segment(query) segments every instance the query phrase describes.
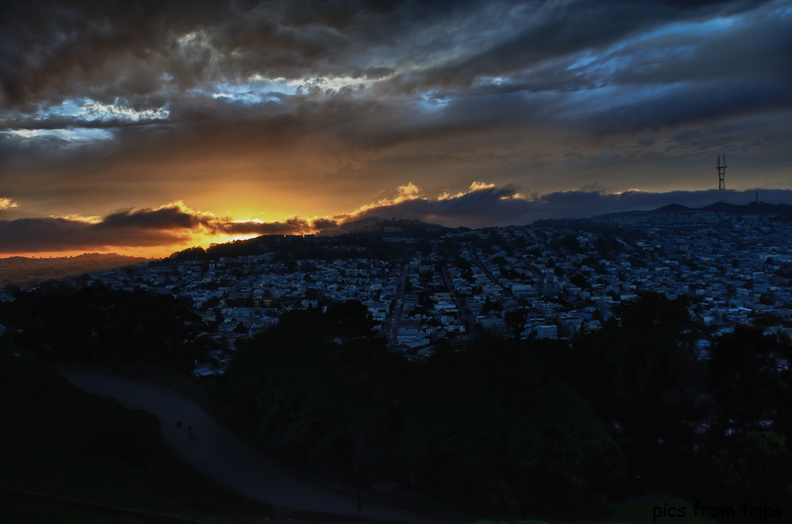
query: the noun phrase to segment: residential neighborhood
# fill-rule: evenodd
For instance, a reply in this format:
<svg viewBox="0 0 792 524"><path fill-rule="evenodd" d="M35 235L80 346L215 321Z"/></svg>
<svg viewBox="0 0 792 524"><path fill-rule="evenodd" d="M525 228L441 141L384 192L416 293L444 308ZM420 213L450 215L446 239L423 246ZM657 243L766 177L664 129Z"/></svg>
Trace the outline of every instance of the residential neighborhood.
<svg viewBox="0 0 792 524"><path fill-rule="evenodd" d="M664 212L611 215L587 220L553 220L530 225L477 229L452 229L410 221L384 221L356 232L337 236L263 237L247 242L240 256L221 256L201 250L191 259L179 256L76 278L75 283L101 282L110 287L128 290L137 288L189 298L213 336L227 349L216 351L216 360L224 360L235 339L277 321L282 311L327 305L331 301L357 300L367 307L392 349L413 360L429 356L439 341L468 337L486 331L509 337L563 339L598 328L614 315L614 306L635 299L640 292L659 292L671 299L687 295L691 313L714 334L730 331L735 324L760 323L766 330L790 333L792 322L792 249L792 223L783 215L672 209ZM701 340L701 358L706 358L707 341ZM201 369L212 373L223 367L215 365Z"/></svg>

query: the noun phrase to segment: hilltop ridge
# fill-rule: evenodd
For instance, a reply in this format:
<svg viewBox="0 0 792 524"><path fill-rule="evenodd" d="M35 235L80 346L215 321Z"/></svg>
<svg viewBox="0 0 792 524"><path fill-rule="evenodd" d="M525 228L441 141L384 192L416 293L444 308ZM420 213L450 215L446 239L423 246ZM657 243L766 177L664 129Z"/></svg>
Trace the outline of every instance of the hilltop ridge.
<svg viewBox="0 0 792 524"><path fill-rule="evenodd" d="M792 216L792 206L785 204L773 204L762 202L752 202L745 204L732 204L724 202L718 202L699 208L693 208L678 204L669 204L656 209L645 211L637 210L612 213L605 214L592 217L593 220L606 220L622 218L644 217L653 215L697 212L737 214L741 215L748 214L767 215Z"/></svg>

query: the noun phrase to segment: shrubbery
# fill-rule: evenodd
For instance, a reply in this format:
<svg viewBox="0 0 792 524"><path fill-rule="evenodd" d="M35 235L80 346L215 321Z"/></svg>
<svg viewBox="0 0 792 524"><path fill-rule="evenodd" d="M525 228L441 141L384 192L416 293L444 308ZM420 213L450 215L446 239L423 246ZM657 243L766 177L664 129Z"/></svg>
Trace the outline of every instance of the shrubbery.
<svg viewBox="0 0 792 524"><path fill-rule="evenodd" d="M8 337L45 359L59 361L69 360L82 361L118 360L135 361L188 372L192 370L195 360L205 358L211 343L200 336L201 329L200 320L189 308L189 303L175 297L138 290L131 292L109 289L101 284L77 289L65 286L52 286L29 291L16 291L14 302L0 303L0 323L6 326Z"/></svg>
<svg viewBox="0 0 792 524"><path fill-rule="evenodd" d="M601 514L616 497L649 489L715 500L728 494L747 497L759 494L774 500L783 498L788 481L791 396L790 375L776 364L792 354L790 341L746 327L714 340L710 361L697 359L695 341L702 336L683 301L648 293L619 312L621 321L607 323L602 330L565 342L482 339L462 345L439 346L435 355L423 363L410 363L387 350L383 341L371 336L369 313L357 302L331 306L325 313L313 309L286 313L281 322L241 344L226 375L230 409L259 433L262 442L292 462L333 464L352 481L390 476L445 498L463 502L482 511L572 518Z"/></svg>
<svg viewBox="0 0 792 524"><path fill-rule="evenodd" d="M552 369L559 347L532 347L497 339L483 340L462 348L444 348L426 363L411 364L386 349L383 341L372 337L366 310L357 303L331 306L326 312L310 310L287 313L278 324L247 341L237 351L226 375L232 411L258 431L263 442L291 461L332 463L352 481L393 475L405 483L487 512L532 513L570 517L587 516L604 512L622 477L624 464L616 442L585 400Z"/></svg>

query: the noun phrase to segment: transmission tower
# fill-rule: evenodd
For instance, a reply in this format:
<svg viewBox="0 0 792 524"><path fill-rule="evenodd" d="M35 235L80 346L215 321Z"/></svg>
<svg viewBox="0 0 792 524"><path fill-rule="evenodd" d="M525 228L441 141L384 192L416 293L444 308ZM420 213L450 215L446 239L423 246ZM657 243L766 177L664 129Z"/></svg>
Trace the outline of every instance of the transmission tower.
<svg viewBox="0 0 792 524"><path fill-rule="evenodd" d="M721 155L718 155L716 169L718 170L719 184L719 190L725 190L725 171L727 167L725 158L725 154L724 154L721 161Z"/></svg>

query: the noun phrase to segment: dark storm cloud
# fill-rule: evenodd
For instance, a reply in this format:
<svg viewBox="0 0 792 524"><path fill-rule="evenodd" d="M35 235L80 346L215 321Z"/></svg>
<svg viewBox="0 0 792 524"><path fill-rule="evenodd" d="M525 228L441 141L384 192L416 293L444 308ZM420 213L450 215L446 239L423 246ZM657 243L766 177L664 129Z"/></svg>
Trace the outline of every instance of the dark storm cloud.
<svg viewBox="0 0 792 524"><path fill-rule="evenodd" d="M315 226L309 221L299 218L294 218L284 221L263 222L255 221L233 221L226 217L217 217L211 214L198 212L187 207L180 203L176 203L156 209L125 210L108 215L93 227L100 229L111 228L137 228L149 230L203 230L212 234L222 233L236 235L257 234L261 235L272 234L302 234L312 232Z"/></svg>
<svg viewBox="0 0 792 524"><path fill-rule="evenodd" d="M161 87L163 72L173 77L167 83L183 91L206 80L226 79L255 73L296 79L307 74L320 75L334 70L332 63L348 51L360 49L369 41L381 41L394 25L386 16L400 3L358 2L288 2L215 1L167 2L146 0L114 1L40 1L19 3L5 9L0 35L0 83L6 104L20 107L46 99L55 100L70 96L91 96L99 100L121 95L149 95ZM357 75L377 77L389 69L377 65L358 67ZM328 64L319 63L327 57Z"/></svg>
<svg viewBox="0 0 792 524"><path fill-rule="evenodd" d="M522 4L527 8L517 14L519 25L526 27L512 36L479 50L473 49L461 58L429 68L418 74L412 73L401 75L389 82L393 88L408 91L431 88L469 88L478 77L509 75L551 59L564 57L578 51L601 49L623 38L670 21L690 19L694 20L707 16L732 14L758 6L758 2L737 1L687 2L605 2L592 0L573 2L535 2ZM554 88L564 88L555 83Z"/></svg>
<svg viewBox="0 0 792 524"><path fill-rule="evenodd" d="M207 223L207 219L184 210L179 205L155 210L149 209L133 211L123 211L111 214L105 217L97 227L104 228L133 227L151 229L194 228Z"/></svg>
<svg viewBox="0 0 792 524"><path fill-rule="evenodd" d="M609 58L630 58L629 67L622 67L613 72L612 81L622 84L645 84L743 79L749 77L784 78L792 74L792 34L790 34L788 17L775 15L762 10L751 13L746 13L729 23L727 30L716 30L703 37L699 32L702 28L691 28L689 32L662 33L633 43L612 53Z"/></svg>
<svg viewBox="0 0 792 524"><path fill-rule="evenodd" d="M106 249L111 246L153 246L168 245L185 241L188 237L177 231L144 229L137 227L104 227L100 224L91 224L86 222L61 218L32 218L7 221L0 221L0 253L87 250Z"/></svg>
<svg viewBox="0 0 792 524"><path fill-rule="evenodd" d="M214 229L222 226L222 221L210 215L197 213L180 204L173 204L159 209L126 210L110 214L97 222L79 219L58 217L9 220L0 221L0 252L49 251L84 249L102 249L111 246L155 246L168 245L189 240L192 232L200 232L203 228Z"/></svg>
<svg viewBox="0 0 792 524"><path fill-rule="evenodd" d="M123 70L114 70L114 62L120 60L148 60L168 49L172 35L205 25L228 11L222 2L200 1L186 3L143 1L117 2L90 1L40 2L18 2L3 18L1 28L0 81L8 104L17 105L39 101L42 95L54 98L90 94L99 95L106 90L110 93L125 87L129 93L145 94L158 88L158 81L128 80Z"/></svg>
<svg viewBox="0 0 792 524"><path fill-rule="evenodd" d="M339 228L339 224L336 220L330 219L317 219L313 221L312 225L314 229L321 230L331 230Z"/></svg>
<svg viewBox="0 0 792 524"><path fill-rule="evenodd" d="M105 100L117 96L152 95L162 86L162 73L174 77L167 83L183 90L207 80L231 79L252 74L289 78L338 74L375 78L412 59L410 51L437 63L415 73L399 75L394 84L405 86L466 86L478 76L504 74L582 49L599 47L640 30L680 18L732 13L758 4L735 1L688 3L664 2L389 2L226 2L198 1L182 3L135 0L127 2L26 2L14 8L4 19L0 61L6 102L17 106L47 97L88 96ZM423 29L441 27L441 21L468 33L442 33L435 37L420 33ZM482 9L506 22L513 33L499 34L491 18L477 16ZM460 49L475 38L477 30L490 34L473 49ZM462 56L443 60L449 54Z"/></svg>
<svg viewBox="0 0 792 524"><path fill-rule="evenodd" d="M309 222L305 220L297 218L293 218L282 222L228 222L217 224L217 230L230 234L250 234L265 235L280 234L285 235L304 234L313 232L313 228Z"/></svg>
<svg viewBox="0 0 792 524"><path fill-rule="evenodd" d="M109 129L113 130L125 127L144 126L155 124L165 124L169 120L162 118L143 119L131 121L122 119L112 119L90 120L71 118L64 116L43 119L19 118L12 121L8 120L0 120L0 126L7 128L13 127L16 130L52 130L75 129Z"/></svg>
<svg viewBox="0 0 792 524"><path fill-rule="evenodd" d="M586 124L590 129L599 133L626 133L644 129L675 128L685 124L713 122L721 119L724 114L734 117L792 108L792 75L770 84L764 79L747 79L739 81L721 82L713 82L695 86L673 89L668 92L659 94L650 100L618 107L594 114L585 120Z"/></svg>
<svg viewBox="0 0 792 524"><path fill-rule="evenodd" d="M632 59L610 75L611 83L624 86L659 86L655 95L635 103L626 102L606 111L593 113L587 123L597 132L630 132L645 127L677 127L687 123L715 121L743 115L784 111L792 106L792 36L789 30L789 16L774 17L764 13L754 13L732 23L729 31L719 32L705 40L695 34L658 35L614 54L615 60L629 52Z"/></svg>

